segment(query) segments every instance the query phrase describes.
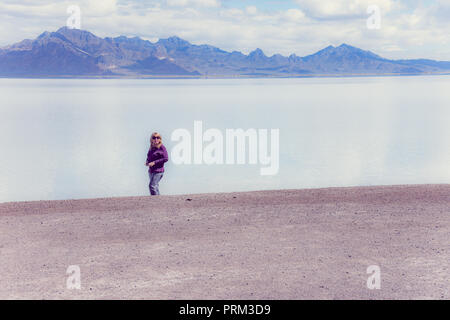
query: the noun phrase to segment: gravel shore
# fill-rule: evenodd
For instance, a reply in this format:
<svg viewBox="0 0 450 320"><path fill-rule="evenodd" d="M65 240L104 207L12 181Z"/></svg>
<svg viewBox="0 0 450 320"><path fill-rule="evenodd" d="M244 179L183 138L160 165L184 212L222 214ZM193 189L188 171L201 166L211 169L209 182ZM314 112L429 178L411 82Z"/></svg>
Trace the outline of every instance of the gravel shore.
<svg viewBox="0 0 450 320"><path fill-rule="evenodd" d="M235 193L113 198L78 200L0 203L0 299L450 299L450 185L413 185L266 191ZM66 288L67 268L72 265L80 266L81 290ZM372 265L380 266L381 289L367 289L367 268Z"/></svg>

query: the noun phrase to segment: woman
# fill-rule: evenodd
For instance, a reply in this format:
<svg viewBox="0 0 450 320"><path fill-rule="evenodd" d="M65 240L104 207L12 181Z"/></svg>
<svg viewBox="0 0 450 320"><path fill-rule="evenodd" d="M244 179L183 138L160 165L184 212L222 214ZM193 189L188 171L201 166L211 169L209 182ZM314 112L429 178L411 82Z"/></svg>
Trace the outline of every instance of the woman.
<svg viewBox="0 0 450 320"><path fill-rule="evenodd" d="M165 147L162 143L162 139L160 133L154 132L151 137L150 142L151 146L147 154L146 166L150 167L149 168L149 176L150 180L149 187L151 195L159 195L159 182L163 176L164 170L164 163L168 161L168 155L167 151Z"/></svg>

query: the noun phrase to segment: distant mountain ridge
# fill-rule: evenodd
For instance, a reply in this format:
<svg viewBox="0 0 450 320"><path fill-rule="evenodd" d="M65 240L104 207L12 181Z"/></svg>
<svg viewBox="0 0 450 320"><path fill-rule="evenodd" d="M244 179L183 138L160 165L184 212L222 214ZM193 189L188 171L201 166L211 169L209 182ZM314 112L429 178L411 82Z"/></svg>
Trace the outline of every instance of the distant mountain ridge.
<svg viewBox="0 0 450 320"><path fill-rule="evenodd" d="M420 74L435 74L450 73L450 62L423 59L407 60L389 60L367 51L345 44L336 47L329 46L313 54L303 57L292 54L288 57L278 54L267 57L259 47L247 55L237 51L228 52L209 45L194 45L176 36L165 39L161 39L154 43L137 37L129 38L124 36L100 38L88 31L64 27L54 32L45 32L32 41L28 39L0 49L0 76L7 77L70 77L91 76L114 77L138 77L153 76L224 77L285 77L331 75Z"/></svg>

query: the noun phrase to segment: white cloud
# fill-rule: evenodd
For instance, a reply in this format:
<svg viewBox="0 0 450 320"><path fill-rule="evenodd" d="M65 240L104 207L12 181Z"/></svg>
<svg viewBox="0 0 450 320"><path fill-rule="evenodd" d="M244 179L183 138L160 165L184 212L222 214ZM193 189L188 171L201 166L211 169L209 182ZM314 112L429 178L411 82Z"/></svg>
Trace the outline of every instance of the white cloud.
<svg viewBox="0 0 450 320"><path fill-rule="evenodd" d="M258 9L254 6L250 6L246 7L246 12L250 15L254 15L258 13Z"/></svg>
<svg viewBox="0 0 450 320"><path fill-rule="evenodd" d="M304 12L298 9L288 9L285 14L288 19L294 21L300 20L304 18L305 18L305 16Z"/></svg>
<svg viewBox="0 0 450 320"><path fill-rule="evenodd" d="M229 9L223 9L219 11L219 16L223 18L230 19L230 18L233 19L239 18L238 19L243 17L245 13L243 10L235 8L231 8Z"/></svg>
<svg viewBox="0 0 450 320"><path fill-rule="evenodd" d="M390 11L394 5L393 0L319 0L321 1L313 0L296 0L296 2L300 8L304 10L311 16L317 18L338 18L356 16L362 16L366 14L367 8L371 5L376 5L385 13Z"/></svg>
<svg viewBox="0 0 450 320"><path fill-rule="evenodd" d="M81 2L79 6L83 8L86 14L88 14L91 16L105 16L110 15L116 12L117 8L117 0L106 0L86 1L81 1Z"/></svg>
<svg viewBox="0 0 450 320"><path fill-rule="evenodd" d="M196 6L199 7L219 7L221 3L217 0L167 0L167 6L178 7Z"/></svg>

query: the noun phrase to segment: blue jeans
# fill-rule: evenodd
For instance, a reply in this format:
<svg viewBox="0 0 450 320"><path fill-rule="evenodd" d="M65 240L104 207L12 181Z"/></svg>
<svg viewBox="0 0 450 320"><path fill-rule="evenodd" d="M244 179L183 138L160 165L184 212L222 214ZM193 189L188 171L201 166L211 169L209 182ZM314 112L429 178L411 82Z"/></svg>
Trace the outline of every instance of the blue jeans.
<svg viewBox="0 0 450 320"><path fill-rule="evenodd" d="M149 172L149 176L150 180L149 186L150 194L153 195L159 195L159 182L162 178L163 176L163 172Z"/></svg>

